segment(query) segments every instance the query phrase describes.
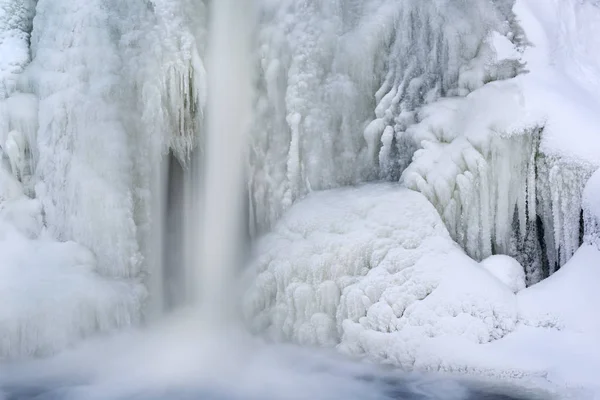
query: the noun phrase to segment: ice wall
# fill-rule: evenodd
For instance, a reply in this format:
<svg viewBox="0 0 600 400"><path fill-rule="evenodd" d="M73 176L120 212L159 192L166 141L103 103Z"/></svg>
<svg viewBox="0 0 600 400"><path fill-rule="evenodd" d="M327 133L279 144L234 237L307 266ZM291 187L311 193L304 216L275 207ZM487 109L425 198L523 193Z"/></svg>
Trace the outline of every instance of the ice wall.
<svg viewBox="0 0 600 400"><path fill-rule="evenodd" d="M471 257L481 260L493 254L507 254L517 257L527 269L528 284L535 284L567 262L581 244L581 217L583 188L593 169L592 165L567 159L558 155L546 155L540 146L544 136L546 119L528 109L519 81L509 81L490 83L462 98L444 99L422 108L416 115L418 122L407 129L404 135L417 149L411 163L403 172L401 181L405 186L423 193L437 208L452 236Z"/></svg>
<svg viewBox="0 0 600 400"><path fill-rule="evenodd" d="M585 237L585 241L590 244L594 244L600 247L600 170L595 172L587 182L583 195L583 212Z"/></svg>
<svg viewBox="0 0 600 400"><path fill-rule="evenodd" d="M515 64L491 67L490 51L485 42L492 29L509 35L511 2L472 1L460 2L437 0L433 2L376 0L368 1L299 2L295 1L263 2L261 26L258 36L260 74L258 85L256 128L252 138L249 188L253 220L257 231L264 231L297 199L310 191L345 185L381 177L398 177L401 169L410 160L412 148L404 149L400 133L412 120L413 112L423 104L444 95L465 94L489 80L514 72Z"/></svg>
<svg viewBox="0 0 600 400"><path fill-rule="evenodd" d="M133 277L140 273L151 235L149 225L153 216L151 193L159 193L160 159L170 146L183 162L188 158L201 120L201 110L204 99L204 71L196 42L204 27L202 3L195 5L177 1L125 2L102 0L82 3L70 1L42 1L37 3L31 43L32 61L21 80L21 88L36 95L39 102L37 121L39 128L29 139L31 150L35 155L36 195L43 203L47 222L58 240L75 240L96 252L101 270L108 276Z"/></svg>

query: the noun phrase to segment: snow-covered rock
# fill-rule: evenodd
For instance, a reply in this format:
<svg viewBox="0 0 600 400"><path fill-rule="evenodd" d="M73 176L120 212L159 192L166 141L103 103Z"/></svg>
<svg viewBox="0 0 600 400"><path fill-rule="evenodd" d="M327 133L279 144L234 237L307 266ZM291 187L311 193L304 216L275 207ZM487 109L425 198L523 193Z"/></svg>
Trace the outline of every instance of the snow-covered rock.
<svg viewBox="0 0 600 400"><path fill-rule="evenodd" d="M428 341L443 337L459 337L472 343L486 343L501 338L515 327L517 315L516 301L512 291L469 258L452 240L434 208L421 194L393 185L380 184L313 193L290 209L270 234L261 239L253 266L256 276L244 299L246 317L255 331L264 331L275 340L289 340L303 344L330 345L339 344L341 350L353 354L366 354L375 359L386 360L408 367L425 360L419 358Z"/></svg>
<svg viewBox="0 0 600 400"><path fill-rule="evenodd" d="M523 268L519 262L513 258L505 255L493 255L483 260L480 264L485 269L508 287L515 293L525 289L526 285L525 273Z"/></svg>
<svg viewBox="0 0 600 400"><path fill-rule="evenodd" d="M584 230L585 232L585 239L587 243L594 244L600 247L600 170L597 170L591 177L586 184L583 196Z"/></svg>

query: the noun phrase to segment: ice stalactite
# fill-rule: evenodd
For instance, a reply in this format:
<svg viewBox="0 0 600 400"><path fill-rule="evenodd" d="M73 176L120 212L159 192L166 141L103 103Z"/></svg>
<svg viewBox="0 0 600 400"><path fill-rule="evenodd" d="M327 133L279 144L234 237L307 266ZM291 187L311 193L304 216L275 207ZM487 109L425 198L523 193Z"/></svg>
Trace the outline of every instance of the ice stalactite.
<svg viewBox="0 0 600 400"><path fill-rule="evenodd" d="M97 255L100 269L109 277L136 277L144 268L144 257L151 246L152 195L160 192L160 160L171 148L184 165L197 140L205 98L205 73L201 58L204 23L203 3L195 4L185 1L123 2L97 0L82 7L72 2L43 1L38 1L31 44L33 60L22 78L23 86L39 98L39 131L32 147L36 154L36 194L44 204L48 224L58 239L72 239L92 249Z"/></svg>
<svg viewBox="0 0 600 400"><path fill-rule="evenodd" d="M403 173L402 182L408 187L421 192L436 206L454 239L473 257L480 260L496 253L510 254L513 215L517 209L517 225L521 232L526 232L528 215L535 215L535 156L539 139L539 131L531 121L520 122L512 117L525 114L521 108L518 89L513 83L500 82L487 85L464 98L446 99L425 107L416 114L419 122L408 129L404 134L421 147L415 154L412 162ZM496 108L500 103L504 106L501 110Z"/></svg>
<svg viewBox="0 0 600 400"><path fill-rule="evenodd" d="M14 175L22 181L28 194L32 193L32 181L33 157L31 153L29 144L35 141L37 126L36 116L37 110L37 102L34 96L21 93L19 86L19 75L23 71L30 61L29 44L36 1L30 0L1 0L0 5L0 146L2 150L2 158L7 158L10 164Z"/></svg>
<svg viewBox="0 0 600 400"><path fill-rule="evenodd" d="M493 75L503 76L502 68L515 69L516 65L509 63L490 72L486 71L487 55L484 42L493 29L508 35L510 2L467 1L459 3L441 0L434 4L418 1L391 2L387 1L354 2L338 1L325 3L284 1L263 4L261 26L258 36L261 74L258 82L259 90L255 133L252 138L250 190L253 216L258 232L267 229L298 198L312 190L329 188L377 178L381 175L388 177L400 174L395 167L399 159L410 160L411 151L401 148L402 140L393 136L408 124L413 112L421 105L443 95L464 94L482 84Z"/></svg>
<svg viewBox="0 0 600 400"><path fill-rule="evenodd" d="M410 165L404 170L401 181L408 187L421 192L436 206L454 239L474 258L480 260L495 254L507 254L515 257L526 267L528 284L537 283L565 264L581 244L580 227L583 188L592 171L592 167L542 153L541 143L544 133L544 121L527 110L517 82L507 81L487 84L464 98L444 99L423 108L417 113L417 123L406 130L405 136L418 148Z"/></svg>
<svg viewBox="0 0 600 400"><path fill-rule="evenodd" d="M120 277L133 277L139 272L141 262L134 218L134 185L131 172L135 167L131 152L134 145L131 141L121 117L122 107L118 97L121 92L123 60L119 56L115 35L117 19L112 11L99 0L88 2L82 8L78 2L40 0L37 4L31 43L33 60L26 71L30 87L39 99L39 127L36 146L39 154L36 170L37 179L36 194L43 204L48 225L59 240L75 240L93 250L97 257L100 270L107 276Z"/></svg>
<svg viewBox="0 0 600 400"><path fill-rule="evenodd" d="M597 170L588 181L585 187L583 195L583 205L584 231L584 239L586 243L597 245L600 249L600 170Z"/></svg>
<svg viewBox="0 0 600 400"><path fill-rule="evenodd" d="M541 154L537 161L537 184L538 214L542 220L544 231L544 239L549 268L548 274L553 273L570 259L582 243L582 220L583 194L586 183L596 168L590 165L564 160L560 158Z"/></svg>

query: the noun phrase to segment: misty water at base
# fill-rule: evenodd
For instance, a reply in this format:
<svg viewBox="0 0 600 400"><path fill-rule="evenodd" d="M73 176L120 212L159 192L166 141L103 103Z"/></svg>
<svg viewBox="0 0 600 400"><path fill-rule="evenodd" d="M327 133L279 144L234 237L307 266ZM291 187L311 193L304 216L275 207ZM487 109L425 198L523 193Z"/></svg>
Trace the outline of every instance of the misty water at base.
<svg viewBox="0 0 600 400"><path fill-rule="evenodd" d="M3 364L0 368L0 399L7 400L216 400L258 399L289 400L313 399L384 400L400 399L431 400L520 400L550 398L521 388L509 387L506 383L476 382L441 375L408 373L363 361L346 359L330 350L320 350L281 344L268 344L237 329L207 332L193 317L195 312L191 311L168 318L159 325L143 331L131 331L108 337L91 340L76 348L47 359Z"/></svg>

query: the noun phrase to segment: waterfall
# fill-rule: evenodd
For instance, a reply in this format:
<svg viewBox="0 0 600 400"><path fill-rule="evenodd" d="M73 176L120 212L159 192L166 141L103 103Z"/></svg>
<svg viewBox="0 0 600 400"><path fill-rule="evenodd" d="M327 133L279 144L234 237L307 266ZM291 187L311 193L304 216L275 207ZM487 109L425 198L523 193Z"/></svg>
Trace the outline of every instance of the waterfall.
<svg viewBox="0 0 600 400"><path fill-rule="evenodd" d="M194 186L193 191L200 194L200 201L192 202L191 218L187 228L191 257L187 260L186 269L193 276L196 301L201 308L203 317L212 322L225 321L233 311L235 272L239 268L242 243L244 194L243 190L246 140L251 109L251 87L252 69L250 64L252 20L253 12L252 1L223 0L212 4L211 13L208 72L211 76L208 87L209 99L207 110L207 126L204 150L201 155L204 160L196 160L192 176L202 176L202 180L187 179ZM192 209L200 206L199 212ZM202 182L201 189L196 186ZM195 153L200 158L200 152Z"/></svg>

